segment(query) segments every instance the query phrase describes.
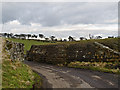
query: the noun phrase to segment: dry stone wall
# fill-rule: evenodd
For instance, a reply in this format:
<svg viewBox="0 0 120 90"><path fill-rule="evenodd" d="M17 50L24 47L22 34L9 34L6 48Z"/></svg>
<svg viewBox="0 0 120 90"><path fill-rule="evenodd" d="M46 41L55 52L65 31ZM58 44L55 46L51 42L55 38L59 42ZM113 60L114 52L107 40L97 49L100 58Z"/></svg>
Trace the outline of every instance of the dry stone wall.
<svg viewBox="0 0 120 90"><path fill-rule="evenodd" d="M99 61L97 62L102 61L110 62L108 61L113 61L117 60L116 61L120 60L120 59L119 55L114 53L115 52L110 52L110 51L100 47L97 45L93 43L88 43L84 44L77 43L75 44L62 44L56 45L58 44L54 45L33 45L30 50L30 51L27 52L27 55L26 60L30 60L35 61L48 63L57 64L63 63L62 64L71 62L72 61L92 61L90 62Z"/></svg>
<svg viewBox="0 0 120 90"><path fill-rule="evenodd" d="M33 45L30 50L30 51L27 52L27 56L26 59L29 60L37 61L40 62L38 61L42 62L53 63L53 61L55 65L57 63L61 63L65 61L66 61L66 56L67 58L66 53L66 46L62 45L42 45L36 46L38 45Z"/></svg>
<svg viewBox="0 0 120 90"><path fill-rule="evenodd" d="M11 41L6 40L5 48L8 53L10 56L11 60L18 60L23 61L24 59L24 44Z"/></svg>

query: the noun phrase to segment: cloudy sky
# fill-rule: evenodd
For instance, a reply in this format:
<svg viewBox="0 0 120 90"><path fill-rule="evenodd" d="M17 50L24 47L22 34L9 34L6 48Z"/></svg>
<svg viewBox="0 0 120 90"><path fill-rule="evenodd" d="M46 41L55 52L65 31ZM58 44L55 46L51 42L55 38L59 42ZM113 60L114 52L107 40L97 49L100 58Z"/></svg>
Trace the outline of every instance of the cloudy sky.
<svg viewBox="0 0 120 90"><path fill-rule="evenodd" d="M54 35L60 38L66 38L71 35L72 36L78 38L81 36L88 37L89 34L95 35L100 35L104 37L106 37L112 35L117 36L118 32L118 3L116 2L55 2L35 2L37 3L29 2L24 3L26 2L19 3L21 2L14 3L16 2L10 3L9 3L5 2L7 3L2 3L2 19L3 27L2 32L22 33L26 33L37 34L41 33L48 37L52 35Z"/></svg>

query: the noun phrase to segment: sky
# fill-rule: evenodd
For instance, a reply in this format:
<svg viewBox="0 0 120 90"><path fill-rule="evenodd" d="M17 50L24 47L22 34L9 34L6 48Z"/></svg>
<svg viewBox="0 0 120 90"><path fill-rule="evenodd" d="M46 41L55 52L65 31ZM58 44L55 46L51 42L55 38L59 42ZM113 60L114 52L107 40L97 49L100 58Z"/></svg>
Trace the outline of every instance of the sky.
<svg viewBox="0 0 120 90"><path fill-rule="evenodd" d="M1 25L1 23L3 24L2 31L0 32L17 33L24 33L39 34L43 34L47 37L49 37L52 35L53 35L59 38L66 38L69 36L77 37L75 38L77 39L80 37L87 37L88 39L88 35L91 34L95 36L101 35L102 37L113 36L117 36L118 34L118 3L116 2L25 2L5 2L3 3L2 4L2 22L0 22Z"/></svg>

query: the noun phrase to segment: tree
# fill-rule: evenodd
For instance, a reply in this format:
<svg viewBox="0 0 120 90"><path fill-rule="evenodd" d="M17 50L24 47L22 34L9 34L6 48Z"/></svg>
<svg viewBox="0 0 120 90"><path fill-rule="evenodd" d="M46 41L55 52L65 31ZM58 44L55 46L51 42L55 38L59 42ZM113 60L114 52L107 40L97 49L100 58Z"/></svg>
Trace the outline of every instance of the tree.
<svg viewBox="0 0 120 90"><path fill-rule="evenodd" d="M20 34L20 38L22 39L26 39L26 34Z"/></svg>
<svg viewBox="0 0 120 90"><path fill-rule="evenodd" d="M68 37L69 41L74 41L73 37L70 36Z"/></svg>
<svg viewBox="0 0 120 90"><path fill-rule="evenodd" d="M12 38L13 34L13 33L8 34L10 33L4 33L5 37L10 38Z"/></svg>
<svg viewBox="0 0 120 90"><path fill-rule="evenodd" d="M62 38L60 38L60 42L62 42Z"/></svg>
<svg viewBox="0 0 120 90"><path fill-rule="evenodd" d="M108 36L108 38L114 38L114 36Z"/></svg>
<svg viewBox="0 0 120 90"><path fill-rule="evenodd" d="M96 36L97 39L101 39L103 37L99 36Z"/></svg>
<svg viewBox="0 0 120 90"><path fill-rule="evenodd" d="M26 35L28 36L28 40L31 36L31 34Z"/></svg>
<svg viewBox="0 0 120 90"><path fill-rule="evenodd" d="M4 33L4 37L7 37L8 34L6 33Z"/></svg>
<svg viewBox="0 0 120 90"><path fill-rule="evenodd" d="M46 41L49 41L49 38L45 38Z"/></svg>
<svg viewBox="0 0 120 90"><path fill-rule="evenodd" d="M68 40L66 39L62 40L65 42Z"/></svg>
<svg viewBox="0 0 120 90"><path fill-rule="evenodd" d="M57 41L57 39L54 39L54 41Z"/></svg>
<svg viewBox="0 0 120 90"><path fill-rule="evenodd" d="M13 33L10 33L9 36L11 39L13 37Z"/></svg>
<svg viewBox="0 0 120 90"><path fill-rule="evenodd" d="M92 39L94 38L94 36L90 34L89 33L89 38Z"/></svg>
<svg viewBox="0 0 120 90"><path fill-rule="evenodd" d="M80 37L80 40L83 40L84 38L85 37Z"/></svg>
<svg viewBox="0 0 120 90"><path fill-rule="evenodd" d="M44 38L44 35L43 34L39 34L40 39L41 38Z"/></svg>
<svg viewBox="0 0 120 90"><path fill-rule="evenodd" d="M32 35L33 38L37 38L37 35L33 34L35 35Z"/></svg>
<svg viewBox="0 0 120 90"><path fill-rule="evenodd" d="M16 34L13 36L16 38L20 38L20 35Z"/></svg>
<svg viewBox="0 0 120 90"><path fill-rule="evenodd" d="M52 36L50 37L53 42L55 37L55 36Z"/></svg>

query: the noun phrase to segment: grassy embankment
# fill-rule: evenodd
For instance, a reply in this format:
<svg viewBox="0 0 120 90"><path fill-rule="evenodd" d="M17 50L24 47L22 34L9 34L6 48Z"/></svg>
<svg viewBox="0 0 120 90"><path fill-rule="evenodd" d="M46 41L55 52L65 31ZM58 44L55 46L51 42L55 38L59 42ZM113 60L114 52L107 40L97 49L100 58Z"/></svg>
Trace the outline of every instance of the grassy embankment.
<svg viewBox="0 0 120 90"><path fill-rule="evenodd" d="M37 88L40 88L42 85L42 80L40 76L36 73L31 70L30 67L17 60L16 61L12 61L10 58L10 54L9 56L5 50L3 50L3 54L2 65L2 88L33 88L33 86Z"/></svg>
<svg viewBox="0 0 120 90"><path fill-rule="evenodd" d="M76 68L89 69L99 71L114 73L120 73L120 72L119 68L115 68L116 66L120 67L120 62L117 62L117 61L113 63L109 62L81 62L75 61L77 62L70 62L72 63L68 64L68 67ZM94 40L94 39L89 40L85 40L74 42L62 42L61 43L59 42L54 44L70 44L79 43L83 45L87 43L91 43L96 41L105 45L117 51L118 51L119 39L117 38L109 38L107 39L98 39ZM27 40L13 39L9 39L15 42L17 42L24 43L25 45L25 50L29 50L32 44L33 45L44 45L51 44L51 42L43 42L31 40ZM62 66L61 64L60 66Z"/></svg>

